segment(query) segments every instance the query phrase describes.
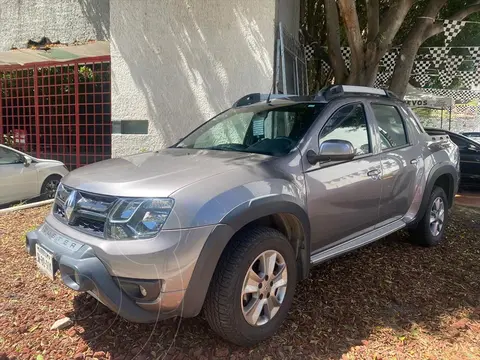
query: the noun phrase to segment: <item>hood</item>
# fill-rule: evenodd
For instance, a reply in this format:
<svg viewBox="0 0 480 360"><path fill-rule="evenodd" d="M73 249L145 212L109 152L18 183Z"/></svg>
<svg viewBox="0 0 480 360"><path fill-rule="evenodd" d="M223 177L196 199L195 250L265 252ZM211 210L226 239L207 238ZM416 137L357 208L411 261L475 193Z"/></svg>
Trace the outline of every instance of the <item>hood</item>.
<svg viewBox="0 0 480 360"><path fill-rule="evenodd" d="M248 153L208 150L182 149L176 148L106 160L77 169L69 173L62 182L66 185L84 191L107 195L130 197L167 197L179 189L195 182L226 172L236 169L240 166L249 166L256 165L270 158L271 156Z"/></svg>

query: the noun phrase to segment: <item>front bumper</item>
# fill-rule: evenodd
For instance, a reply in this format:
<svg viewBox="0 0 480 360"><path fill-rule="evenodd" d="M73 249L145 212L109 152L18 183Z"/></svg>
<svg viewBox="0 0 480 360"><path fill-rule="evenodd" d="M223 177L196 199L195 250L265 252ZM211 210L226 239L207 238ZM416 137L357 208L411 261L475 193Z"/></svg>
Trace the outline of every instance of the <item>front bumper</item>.
<svg viewBox="0 0 480 360"><path fill-rule="evenodd" d="M200 253L211 229L203 228L196 232L196 247L192 242L192 228L188 232L188 236L181 234L176 234L177 242L166 242L165 249L144 255L145 263L139 263L142 254L129 254L124 252L131 248L118 249L125 245L119 242L115 248L116 254L105 253L106 248L99 248L72 238L67 235L61 239L70 239L77 242L75 244L59 241L46 235L42 228L47 227L53 229L48 223L42 225L38 230L27 233L26 238L26 250L32 256L36 256L36 244L40 245L53 254L54 270L59 270L61 279L64 284L75 291L88 292L99 301L124 318L133 322L148 323L176 316L186 316L197 315L184 308L185 294L199 255L190 250L198 247ZM136 297L124 287L124 281L135 284L141 284L148 289L158 289L158 295L153 299L143 300ZM177 265L177 272L172 272L168 265L173 257ZM156 259L157 263L152 265L152 254ZM129 273L138 275L126 277ZM187 252L185 250L186 245L190 245Z"/></svg>

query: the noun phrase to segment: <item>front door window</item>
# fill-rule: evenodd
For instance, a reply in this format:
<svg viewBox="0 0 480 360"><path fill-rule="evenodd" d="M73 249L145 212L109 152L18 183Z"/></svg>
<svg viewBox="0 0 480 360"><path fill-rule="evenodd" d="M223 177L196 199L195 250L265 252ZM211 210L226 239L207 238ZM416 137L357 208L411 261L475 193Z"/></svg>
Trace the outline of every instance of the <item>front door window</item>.
<svg viewBox="0 0 480 360"><path fill-rule="evenodd" d="M322 130L320 136L320 140L321 142L329 140L345 140L351 142L357 155L364 155L371 152L367 122L364 109L362 104L357 103L344 106L335 112L328 121Z"/></svg>

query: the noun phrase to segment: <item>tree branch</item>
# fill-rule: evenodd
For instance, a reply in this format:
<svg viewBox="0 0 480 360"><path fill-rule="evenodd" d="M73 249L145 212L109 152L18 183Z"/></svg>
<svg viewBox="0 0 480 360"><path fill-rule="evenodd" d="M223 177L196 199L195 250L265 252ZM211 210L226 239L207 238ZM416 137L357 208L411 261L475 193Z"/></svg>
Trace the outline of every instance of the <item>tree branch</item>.
<svg viewBox="0 0 480 360"><path fill-rule="evenodd" d="M324 0L327 32L327 39L328 53L331 65L334 71L335 79L335 83L342 83L345 75L345 63L342 56L341 49L339 16L337 6L335 0Z"/></svg>
<svg viewBox="0 0 480 360"><path fill-rule="evenodd" d="M423 38L426 31L433 23L439 12L448 0L430 0L425 9L421 17L418 18L403 44L398 57L392 79L391 78L390 89L392 91L402 98L405 94L406 88L413 68L415 57L421 44L423 43Z"/></svg>
<svg viewBox="0 0 480 360"><path fill-rule="evenodd" d="M413 0L398 0L388 9L380 24L379 31L377 35L375 40L376 46L378 51L377 52L380 57L386 52L391 45L395 36L400 28L408 12L412 6L414 2Z"/></svg>
<svg viewBox="0 0 480 360"><path fill-rule="evenodd" d="M463 19L472 14L480 11L480 1L478 1L466 8L461 10L452 16L447 19L449 20L455 20L459 21ZM435 23L430 26L425 32L423 38L423 42L429 38L440 33L444 31L443 22L441 23Z"/></svg>
<svg viewBox="0 0 480 360"><path fill-rule="evenodd" d="M378 34L379 30L379 0L366 0L367 12L367 20L368 32L367 41L370 42L374 40Z"/></svg>
<svg viewBox="0 0 480 360"><path fill-rule="evenodd" d="M356 9L355 0L338 0L339 10L345 26L347 37L351 52L351 57L350 61L351 65L351 73L355 76L361 75L364 62L363 40L361 32L357 13ZM355 79L349 79L349 82L358 81Z"/></svg>

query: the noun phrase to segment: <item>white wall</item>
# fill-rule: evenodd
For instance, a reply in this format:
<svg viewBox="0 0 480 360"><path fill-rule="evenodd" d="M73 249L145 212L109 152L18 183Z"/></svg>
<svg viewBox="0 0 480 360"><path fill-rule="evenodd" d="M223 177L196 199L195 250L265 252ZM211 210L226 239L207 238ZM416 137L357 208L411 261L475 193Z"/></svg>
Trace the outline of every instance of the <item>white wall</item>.
<svg viewBox="0 0 480 360"><path fill-rule="evenodd" d="M216 113L229 107L236 99L250 92L269 92L273 82L275 17L276 13L276 0L161 0L110 0L111 19L112 95L112 120L150 120L148 135L113 135L113 156L166 147Z"/></svg>
<svg viewBox="0 0 480 360"><path fill-rule="evenodd" d="M109 0L0 0L0 22L1 26L0 43L0 51L8 51L13 47L22 48L26 47L28 40L38 41L44 36L54 42L58 40L64 43L72 43L76 40L80 41L93 40L108 40L109 28Z"/></svg>

